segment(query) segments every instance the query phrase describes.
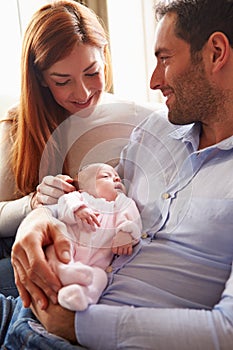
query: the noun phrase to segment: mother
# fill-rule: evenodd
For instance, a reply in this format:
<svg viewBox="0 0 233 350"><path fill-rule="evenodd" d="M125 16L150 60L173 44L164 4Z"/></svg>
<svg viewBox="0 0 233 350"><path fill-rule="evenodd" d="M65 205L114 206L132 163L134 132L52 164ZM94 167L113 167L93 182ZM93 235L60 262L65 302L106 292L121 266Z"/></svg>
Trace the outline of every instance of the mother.
<svg viewBox="0 0 233 350"><path fill-rule="evenodd" d="M74 190L72 183L73 169L77 170L77 166L91 160L104 162L116 160L123 146L126 142L133 126L143 119L151 112L149 108L118 100L107 92L111 86L111 66L107 34L97 17L90 9L74 1L62 0L44 6L35 13L25 32L22 49L21 72L21 95L19 104L9 112L5 119L0 122L0 227L1 249L0 274L0 293L17 295L16 291L9 256L16 231L23 218L38 205L55 203L62 193ZM59 174L60 172L67 175L50 176ZM72 119L68 116L76 114ZM42 154L44 162L41 166Z"/></svg>

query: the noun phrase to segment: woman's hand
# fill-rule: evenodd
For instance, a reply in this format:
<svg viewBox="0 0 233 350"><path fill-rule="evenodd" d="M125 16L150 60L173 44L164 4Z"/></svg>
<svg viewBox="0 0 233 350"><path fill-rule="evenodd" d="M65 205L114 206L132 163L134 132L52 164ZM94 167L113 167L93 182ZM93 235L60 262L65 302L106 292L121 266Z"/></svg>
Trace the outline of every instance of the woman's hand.
<svg viewBox="0 0 233 350"><path fill-rule="evenodd" d="M61 284L58 278L53 272L46 259L43 248L49 244L53 244L58 258L62 262L67 264L70 260L70 245L65 224L53 217L49 209L41 207L34 210L24 219L19 228L16 237L12 250L12 264L14 269L16 284L25 307L29 307L31 303L31 298L32 294L35 301L42 309L46 309L48 305L48 298L55 304L57 301L57 291L61 288Z"/></svg>
<svg viewBox="0 0 233 350"><path fill-rule="evenodd" d="M32 209L34 209L44 204L45 205L56 204L61 195L71 192L75 190L75 187L72 185L73 179L67 175L62 175L60 174L56 176L48 176L44 177L41 183L37 186L37 190L36 191L33 195L31 201L31 205Z"/></svg>

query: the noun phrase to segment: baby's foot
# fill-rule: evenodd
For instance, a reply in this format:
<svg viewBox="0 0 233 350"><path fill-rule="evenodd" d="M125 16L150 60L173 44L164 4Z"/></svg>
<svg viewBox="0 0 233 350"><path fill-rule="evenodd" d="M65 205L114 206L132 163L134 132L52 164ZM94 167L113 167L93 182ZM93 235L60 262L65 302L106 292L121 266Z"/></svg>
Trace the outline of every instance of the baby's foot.
<svg viewBox="0 0 233 350"><path fill-rule="evenodd" d="M83 264L79 262L73 262L75 263L70 263L66 265L63 264L61 268L60 278L63 285L74 284L78 284L83 286L87 286L91 284L93 280L93 271L92 267Z"/></svg>
<svg viewBox="0 0 233 350"><path fill-rule="evenodd" d="M58 301L61 306L72 311L81 311L85 310L88 306L88 297L86 296L85 287L78 285L70 285L63 287L59 290L58 295Z"/></svg>

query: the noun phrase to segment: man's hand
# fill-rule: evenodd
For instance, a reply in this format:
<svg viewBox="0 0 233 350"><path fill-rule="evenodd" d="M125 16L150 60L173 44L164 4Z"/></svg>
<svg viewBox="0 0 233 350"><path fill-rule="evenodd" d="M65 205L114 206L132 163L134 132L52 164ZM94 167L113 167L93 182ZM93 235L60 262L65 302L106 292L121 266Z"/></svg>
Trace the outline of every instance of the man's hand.
<svg viewBox="0 0 233 350"><path fill-rule="evenodd" d="M51 303L48 306L46 310L41 310L33 299L31 306L33 312L48 332L54 334L63 338L69 341L74 344L77 344L77 340L75 335L74 322L75 313L69 310L63 308L59 305L55 305Z"/></svg>
<svg viewBox="0 0 233 350"><path fill-rule="evenodd" d="M53 243L58 259L65 263L70 262L70 242L67 237L67 233L65 225L53 217L49 209L41 207L34 210L24 219L19 228L16 237L12 250L12 264L14 269L16 284L25 307L29 307L31 303L31 298L32 294L36 302L42 309L46 309L48 305L48 297L53 303L57 303L57 291L61 288L61 284L58 278L53 272L46 259L43 248L48 245Z"/></svg>

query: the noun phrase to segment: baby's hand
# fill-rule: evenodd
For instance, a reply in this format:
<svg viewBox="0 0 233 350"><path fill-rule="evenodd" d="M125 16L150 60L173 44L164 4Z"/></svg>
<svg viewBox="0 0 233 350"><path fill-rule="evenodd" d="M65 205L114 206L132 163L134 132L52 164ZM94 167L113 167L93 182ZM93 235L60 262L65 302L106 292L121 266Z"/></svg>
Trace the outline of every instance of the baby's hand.
<svg viewBox="0 0 233 350"><path fill-rule="evenodd" d="M93 232L94 230L95 232L95 226L100 227L100 224L97 217L98 217L98 213L93 212L93 210L87 207L80 207L79 209L75 211L74 215L81 220L83 224L87 224L91 226Z"/></svg>
<svg viewBox="0 0 233 350"><path fill-rule="evenodd" d="M133 239L130 233L122 231L119 231L113 239L112 246L112 251L114 254L121 255L131 255L133 250Z"/></svg>

